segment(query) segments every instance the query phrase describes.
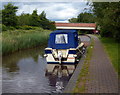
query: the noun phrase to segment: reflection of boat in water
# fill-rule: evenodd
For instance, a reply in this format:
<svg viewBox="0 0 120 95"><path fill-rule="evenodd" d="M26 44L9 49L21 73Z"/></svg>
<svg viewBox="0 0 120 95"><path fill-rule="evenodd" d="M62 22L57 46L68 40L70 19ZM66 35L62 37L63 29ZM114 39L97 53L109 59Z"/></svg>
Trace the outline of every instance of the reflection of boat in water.
<svg viewBox="0 0 120 95"><path fill-rule="evenodd" d="M46 57L47 65L47 71L49 72L56 73L54 72L58 73L62 71L63 73L63 71L69 74L69 73L73 73L74 70L76 66L79 61L80 57L83 53L85 49L84 47L84 43L79 42L78 37L77 31L75 30L57 30L55 31L50 34L48 46L49 47L45 48L45 54L44 56ZM80 43L79 45L77 44Z"/></svg>
<svg viewBox="0 0 120 95"><path fill-rule="evenodd" d="M65 76L59 77L56 75L50 75L52 74L48 75L47 77L49 80L49 85L53 87L54 87L56 88L52 90L52 93L62 93L62 92L66 86L71 76Z"/></svg>

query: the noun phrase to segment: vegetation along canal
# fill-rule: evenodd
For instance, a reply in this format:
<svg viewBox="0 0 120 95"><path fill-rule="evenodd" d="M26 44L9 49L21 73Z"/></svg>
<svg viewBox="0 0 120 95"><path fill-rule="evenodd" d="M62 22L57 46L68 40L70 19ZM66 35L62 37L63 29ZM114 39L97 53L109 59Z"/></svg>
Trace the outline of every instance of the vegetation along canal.
<svg viewBox="0 0 120 95"><path fill-rule="evenodd" d="M11 55L4 56L2 60L3 67L2 70L2 87L3 93L59 93L59 92L61 93L67 84L71 76L65 76L59 77L56 75L45 75L46 67L47 64L45 58L43 57L44 53L44 47L40 48L37 48L33 49L25 50L11 54ZM90 40L90 38L86 36L84 37L80 37L82 41L86 41L89 42Z"/></svg>

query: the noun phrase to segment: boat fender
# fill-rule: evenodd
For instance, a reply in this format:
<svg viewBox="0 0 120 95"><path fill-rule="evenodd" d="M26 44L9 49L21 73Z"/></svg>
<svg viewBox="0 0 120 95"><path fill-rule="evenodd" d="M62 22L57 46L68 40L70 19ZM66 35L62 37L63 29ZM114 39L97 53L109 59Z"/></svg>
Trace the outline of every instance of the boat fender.
<svg viewBox="0 0 120 95"><path fill-rule="evenodd" d="M44 57L47 57L49 55L45 54L44 53Z"/></svg>

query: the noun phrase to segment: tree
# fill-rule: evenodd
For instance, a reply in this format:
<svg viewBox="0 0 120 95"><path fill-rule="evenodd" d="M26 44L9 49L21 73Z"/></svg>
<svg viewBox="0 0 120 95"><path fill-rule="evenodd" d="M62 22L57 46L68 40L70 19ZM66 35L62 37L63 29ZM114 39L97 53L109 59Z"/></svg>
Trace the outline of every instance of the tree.
<svg viewBox="0 0 120 95"><path fill-rule="evenodd" d="M70 23L77 23L77 18L72 18L68 20Z"/></svg>
<svg viewBox="0 0 120 95"><path fill-rule="evenodd" d="M120 2L103 2L105 3L101 2L103 3L97 2L93 2L91 5L93 9L94 15L96 15L96 19L97 17L96 21L99 26L100 26L101 32L101 36L107 36L115 38L116 40L120 40L120 31L119 33L120 27L120 22L119 24L120 20Z"/></svg>
<svg viewBox="0 0 120 95"><path fill-rule="evenodd" d="M94 23L95 21L94 20L95 18L93 14L91 13L83 12L85 13L80 13L77 17L77 22L88 23Z"/></svg>
<svg viewBox="0 0 120 95"><path fill-rule="evenodd" d="M39 19L42 20L47 20L46 15L46 14L43 10L42 13L39 15Z"/></svg>
<svg viewBox="0 0 120 95"><path fill-rule="evenodd" d="M26 14L22 13L19 17L18 15L18 25L22 26L25 25L30 25L30 14Z"/></svg>
<svg viewBox="0 0 120 95"><path fill-rule="evenodd" d="M76 17L78 18L73 18L69 19L69 22L72 23L94 23L95 21L95 16L91 13L83 12L85 13L81 13Z"/></svg>
<svg viewBox="0 0 120 95"><path fill-rule="evenodd" d="M37 12L37 10L33 10L33 12L31 16L30 17L30 25L33 26L39 26L39 18Z"/></svg>
<svg viewBox="0 0 120 95"><path fill-rule="evenodd" d="M16 26L17 24L17 18L16 14L18 7L11 4L12 3L7 3L9 4L5 5L3 10L2 11L2 23L7 26Z"/></svg>
<svg viewBox="0 0 120 95"><path fill-rule="evenodd" d="M2 10L0 10L0 24L2 24Z"/></svg>
<svg viewBox="0 0 120 95"><path fill-rule="evenodd" d="M40 25L43 29L54 30L56 29L54 22L51 21L46 18L46 14L43 10L42 12L39 16L39 19Z"/></svg>
<svg viewBox="0 0 120 95"><path fill-rule="evenodd" d="M16 16L16 14L18 7L11 4L11 3L7 3L9 4L5 5L3 10L1 10L0 10L0 16L2 15L2 20L1 18L0 20L0 24L2 22L3 25L0 25L5 27L5 28L2 29L7 30L5 29L7 25L8 26L12 26L14 27L9 27L9 29L12 29L19 28L18 26L28 25L29 26L33 26L42 27L44 29L55 30L56 28L54 22L49 20L49 19L46 18L46 13L44 11L39 15L37 14L37 10L33 10L33 13L31 14L26 14L22 13L20 16ZM1 11L2 11L2 13L1 15Z"/></svg>

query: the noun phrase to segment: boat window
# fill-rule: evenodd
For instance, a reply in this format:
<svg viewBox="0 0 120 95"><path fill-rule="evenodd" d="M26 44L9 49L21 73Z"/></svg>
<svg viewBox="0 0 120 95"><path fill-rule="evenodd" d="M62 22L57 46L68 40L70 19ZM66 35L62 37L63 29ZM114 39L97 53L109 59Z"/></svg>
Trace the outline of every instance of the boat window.
<svg viewBox="0 0 120 95"><path fill-rule="evenodd" d="M68 35L66 34L57 34L55 39L55 43L58 44L67 44L68 42Z"/></svg>

